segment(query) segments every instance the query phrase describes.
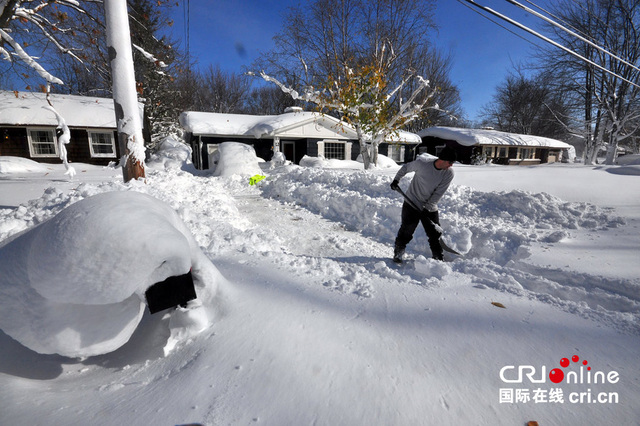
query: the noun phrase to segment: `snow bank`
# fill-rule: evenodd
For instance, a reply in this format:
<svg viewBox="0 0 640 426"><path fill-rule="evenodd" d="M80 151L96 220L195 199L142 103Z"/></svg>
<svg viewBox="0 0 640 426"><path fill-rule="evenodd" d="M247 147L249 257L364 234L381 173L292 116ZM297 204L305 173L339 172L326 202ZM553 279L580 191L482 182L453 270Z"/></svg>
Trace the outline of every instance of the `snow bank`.
<svg viewBox="0 0 640 426"><path fill-rule="evenodd" d="M262 173L258 163L263 161L258 158L253 147L246 144L235 142L224 142L219 145L217 151L210 155L209 160L210 168L213 168L213 175L222 177L236 175L246 175L251 176Z"/></svg>
<svg viewBox="0 0 640 426"><path fill-rule="evenodd" d="M613 167L608 167L607 172L614 174L621 175L636 176L640 176L640 164L632 163L628 165Z"/></svg>
<svg viewBox="0 0 640 426"><path fill-rule="evenodd" d="M47 170L46 165L25 158L6 156L0 156L0 174L24 173L39 172L46 172Z"/></svg>
<svg viewBox="0 0 640 426"><path fill-rule="evenodd" d="M158 148L156 152L152 154L146 164L149 167L160 170L179 169L195 171L195 167L193 166L191 161L192 155L192 150L190 146L180 140L172 135L166 137L158 144Z"/></svg>
<svg viewBox="0 0 640 426"><path fill-rule="evenodd" d="M342 169L363 170L363 162L361 154L358 156L356 161L350 160L326 159L322 157L313 157L305 155L300 162L300 166L304 167L308 167L328 169ZM395 161L383 155L379 154L377 168L382 169L390 169L399 167Z"/></svg>
<svg viewBox="0 0 640 426"><path fill-rule="evenodd" d="M361 162L350 160L326 159L322 157L314 157L305 155L300 161L300 166L305 167L313 168L332 169L352 169L359 170L364 168Z"/></svg>
<svg viewBox="0 0 640 426"><path fill-rule="evenodd" d="M103 193L77 202L42 224L14 238L0 248L0 270L4 271L0 279L0 328L19 342L37 352L48 354L55 353L72 357L84 357L111 352L126 343L140 321L145 309L145 292L148 287L169 277L187 273L192 267L198 298L191 304L194 309L189 315L202 318L202 303L210 304L221 276L202 253L191 234L175 211L165 204L147 195L132 191ZM202 327L202 319L195 321Z"/></svg>
<svg viewBox="0 0 640 426"><path fill-rule="evenodd" d="M472 257L485 257L501 265L522 255L527 245L534 241L556 242L569 237L571 229L604 229L618 226L625 222L608 211L586 203L567 202L545 193L531 193L524 191L496 192L483 192L453 184L440 202L440 219L447 243ZM357 172L297 167L276 173L268 179L262 187L265 196L300 205L329 219L343 224L349 229L386 241L392 245L399 227L402 197L389 188L392 177L368 172ZM428 244L423 232L416 232L414 251L429 254ZM400 184L406 188L412 176L406 176Z"/></svg>

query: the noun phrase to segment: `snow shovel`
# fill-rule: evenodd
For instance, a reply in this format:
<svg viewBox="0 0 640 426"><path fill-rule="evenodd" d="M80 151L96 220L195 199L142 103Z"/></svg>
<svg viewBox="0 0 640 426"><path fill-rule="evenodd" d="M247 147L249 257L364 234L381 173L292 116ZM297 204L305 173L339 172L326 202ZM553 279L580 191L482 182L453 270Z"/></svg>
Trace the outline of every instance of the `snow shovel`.
<svg viewBox="0 0 640 426"><path fill-rule="evenodd" d="M423 209L419 208L414 202L409 199L403 190L398 186L395 190L401 194L404 198L406 202L418 211L422 213ZM447 245L442 236L439 238L439 242L443 250L457 255L462 256L462 254ZM434 226L438 227L439 226L429 219Z"/></svg>

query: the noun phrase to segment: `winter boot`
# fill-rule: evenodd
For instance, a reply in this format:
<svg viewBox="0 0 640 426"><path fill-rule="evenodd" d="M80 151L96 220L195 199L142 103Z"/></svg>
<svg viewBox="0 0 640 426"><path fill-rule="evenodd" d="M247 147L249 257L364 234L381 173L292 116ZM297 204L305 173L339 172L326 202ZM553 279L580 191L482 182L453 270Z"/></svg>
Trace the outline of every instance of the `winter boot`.
<svg viewBox="0 0 640 426"><path fill-rule="evenodd" d="M403 259L403 256L405 252L405 248L400 246L396 245L394 249L394 252L393 261L397 263L402 263Z"/></svg>

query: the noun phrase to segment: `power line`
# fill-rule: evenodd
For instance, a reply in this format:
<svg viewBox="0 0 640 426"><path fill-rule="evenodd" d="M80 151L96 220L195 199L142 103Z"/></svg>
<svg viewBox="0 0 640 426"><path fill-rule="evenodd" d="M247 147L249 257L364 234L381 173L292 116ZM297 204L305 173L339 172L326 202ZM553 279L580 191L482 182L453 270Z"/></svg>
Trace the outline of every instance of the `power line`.
<svg viewBox="0 0 640 426"><path fill-rule="evenodd" d="M185 42L185 46L187 57L187 66L189 74L191 70L190 41L190 0L183 0L183 18L184 28Z"/></svg>
<svg viewBox="0 0 640 426"><path fill-rule="evenodd" d="M505 0L508 2L521 8L527 12L533 14L533 15L542 19L556 27L562 30L595 48L603 53L604 53L621 62L626 65L631 67L640 72L639 68L616 55L610 52L596 44L578 34L537 12L514 0Z"/></svg>
<svg viewBox="0 0 640 426"><path fill-rule="evenodd" d="M636 87L640 88L640 85L637 84L625 78L581 55L541 34L514 20L506 16L487 7L481 5L472 0L463 0L474 6L492 14L525 31L562 50L579 59L592 65L597 68L626 82Z"/></svg>
<svg viewBox="0 0 640 426"><path fill-rule="evenodd" d="M496 25L502 28L508 32L521 39L537 47L540 47L536 43L526 38L505 26L500 23L499 21L495 20L490 16L483 13L473 8L467 4L462 0L457 0L460 4L466 7L470 10L495 24Z"/></svg>

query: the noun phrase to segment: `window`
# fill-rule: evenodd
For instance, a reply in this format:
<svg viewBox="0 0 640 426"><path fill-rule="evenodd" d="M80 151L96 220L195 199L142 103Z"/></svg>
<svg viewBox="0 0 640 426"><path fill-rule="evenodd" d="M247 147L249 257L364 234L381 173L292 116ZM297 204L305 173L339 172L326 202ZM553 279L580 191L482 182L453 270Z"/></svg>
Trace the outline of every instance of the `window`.
<svg viewBox="0 0 640 426"><path fill-rule="evenodd" d="M490 158L494 157L494 147L490 146L485 146L483 149L483 156L486 158Z"/></svg>
<svg viewBox="0 0 640 426"><path fill-rule="evenodd" d="M338 142L325 142L324 147L324 157L327 159L334 159L345 160L345 144Z"/></svg>
<svg viewBox="0 0 640 426"><path fill-rule="evenodd" d="M393 160L397 162L403 162L404 160L404 155L405 147L401 145L393 144L388 146L388 156Z"/></svg>
<svg viewBox="0 0 640 426"><path fill-rule="evenodd" d="M28 136L29 148L31 157L58 157L58 150L54 129L31 128L27 130Z"/></svg>
<svg viewBox="0 0 640 426"><path fill-rule="evenodd" d="M108 131L88 131L91 155L93 157L116 157L115 143L114 140L113 133Z"/></svg>
<svg viewBox="0 0 640 426"><path fill-rule="evenodd" d="M531 148L521 148L520 153L520 158L524 160L527 159L534 159L535 157L535 149Z"/></svg>
<svg viewBox="0 0 640 426"><path fill-rule="evenodd" d="M501 158L505 158L508 157L508 148L506 147L499 147L498 150L497 157Z"/></svg>

